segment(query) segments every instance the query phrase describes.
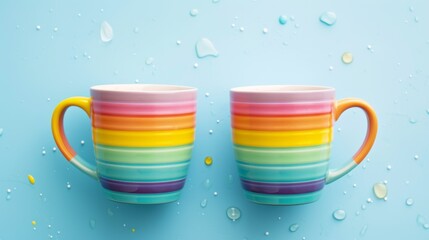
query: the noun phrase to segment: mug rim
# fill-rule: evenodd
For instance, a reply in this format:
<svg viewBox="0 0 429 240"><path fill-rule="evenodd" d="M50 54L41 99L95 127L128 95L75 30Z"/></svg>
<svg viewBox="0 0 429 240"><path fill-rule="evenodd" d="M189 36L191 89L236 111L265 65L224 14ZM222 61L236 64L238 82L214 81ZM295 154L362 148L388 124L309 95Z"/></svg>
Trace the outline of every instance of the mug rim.
<svg viewBox="0 0 429 240"><path fill-rule="evenodd" d="M169 93L169 94L177 92L193 92L197 90L195 87L177 85L161 84L103 84L99 85L91 86L90 90L93 91L108 93L109 92L115 93L126 92L133 93L158 94Z"/></svg>
<svg viewBox="0 0 429 240"><path fill-rule="evenodd" d="M230 91L233 93L284 93L291 94L298 93L296 94L314 92L320 93L327 92L331 92L335 91L335 88L326 86L314 85L253 85L249 86L243 86L231 88Z"/></svg>

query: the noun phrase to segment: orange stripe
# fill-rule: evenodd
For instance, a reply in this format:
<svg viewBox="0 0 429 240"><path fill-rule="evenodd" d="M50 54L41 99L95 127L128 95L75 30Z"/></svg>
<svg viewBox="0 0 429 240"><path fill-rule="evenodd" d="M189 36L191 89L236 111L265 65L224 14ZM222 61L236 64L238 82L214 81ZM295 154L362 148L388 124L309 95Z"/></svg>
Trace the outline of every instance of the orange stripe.
<svg viewBox="0 0 429 240"><path fill-rule="evenodd" d="M254 130L271 131L279 131L300 130L328 128L332 127L334 120L332 114L325 114L321 115L295 116L282 117L254 116L232 115L232 127L238 129Z"/></svg>
<svg viewBox="0 0 429 240"><path fill-rule="evenodd" d="M94 113L93 116L93 127L98 128L114 130L168 130L191 128L195 127L195 114L179 115L174 116L152 117L129 117L119 116L105 115Z"/></svg>

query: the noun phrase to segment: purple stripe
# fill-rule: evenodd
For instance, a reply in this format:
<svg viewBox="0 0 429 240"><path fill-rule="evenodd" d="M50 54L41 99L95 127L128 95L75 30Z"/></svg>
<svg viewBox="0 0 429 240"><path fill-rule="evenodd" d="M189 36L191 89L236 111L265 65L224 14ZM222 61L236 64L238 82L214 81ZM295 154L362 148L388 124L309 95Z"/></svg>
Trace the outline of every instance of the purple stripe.
<svg viewBox="0 0 429 240"><path fill-rule="evenodd" d="M320 180L312 181L308 182L288 183L277 183L257 182L245 180L241 181L244 189L250 191L258 193L271 194L294 194L307 193L316 191L320 190L324 187L325 183L325 178Z"/></svg>
<svg viewBox="0 0 429 240"><path fill-rule="evenodd" d="M161 193L168 192L177 191L183 188L185 181L185 179L175 181L163 182L129 182L119 181L102 178L99 179L103 187L110 190L119 192L134 193Z"/></svg>

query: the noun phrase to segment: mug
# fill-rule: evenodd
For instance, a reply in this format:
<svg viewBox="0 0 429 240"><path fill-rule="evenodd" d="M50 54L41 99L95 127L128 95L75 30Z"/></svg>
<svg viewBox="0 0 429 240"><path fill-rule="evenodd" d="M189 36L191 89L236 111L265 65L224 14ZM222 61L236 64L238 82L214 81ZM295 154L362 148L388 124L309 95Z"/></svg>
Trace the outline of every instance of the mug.
<svg viewBox="0 0 429 240"><path fill-rule="evenodd" d="M195 127L196 97L196 89L191 87L166 85L132 84L95 85L90 89L91 97L71 97L60 102L54 110L51 123L54 139L59 149L68 161L82 171L100 182L108 198L114 201L138 204L155 204L171 202L178 200L181 190L184 186L193 147ZM63 118L66 111L69 106L75 106L84 110L91 119L95 158L95 166L81 158L72 148L65 135L63 125Z"/></svg>
<svg viewBox="0 0 429 240"><path fill-rule="evenodd" d="M362 161L370 150L376 138L378 125L375 111L369 104L362 100L354 98L335 100L335 89L330 87L315 86L272 85L270 86L250 86L233 88L230 92L231 106L231 120L234 151L242 186L248 199L259 204L280 205L291 205L311 203L319 199L324 185L331 183L348 173ZM329 171L329 162L334 123L344 111L353 107L361 108L365 113L368 121L366 137L361 147L348 163L339 169Z"/></svg>

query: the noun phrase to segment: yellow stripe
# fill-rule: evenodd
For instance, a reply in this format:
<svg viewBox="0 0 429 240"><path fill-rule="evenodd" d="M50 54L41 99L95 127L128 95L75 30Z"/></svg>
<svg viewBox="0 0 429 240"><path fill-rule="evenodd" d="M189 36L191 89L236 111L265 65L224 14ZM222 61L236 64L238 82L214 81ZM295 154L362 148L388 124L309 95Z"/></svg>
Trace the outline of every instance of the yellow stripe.
<svg viewBox="0 0 429 240"><path fill-rule="evenodd" d="M166 147L190 144L194 142L194 128L190 128L177 130L149 131L120 131L103 129L97 128L93 128L94 143L97 144L112 146L135 147Z"/></svg>
<svg viewBox="0 0 429 240"><path fill-rule="evenodd" d="M308 130L294 131L257 131L247 130L233 129L233 142L238 145L258 147L300 147L318 145L330 143L332 140L332 128L325 128L321 129Z"/></svg>

